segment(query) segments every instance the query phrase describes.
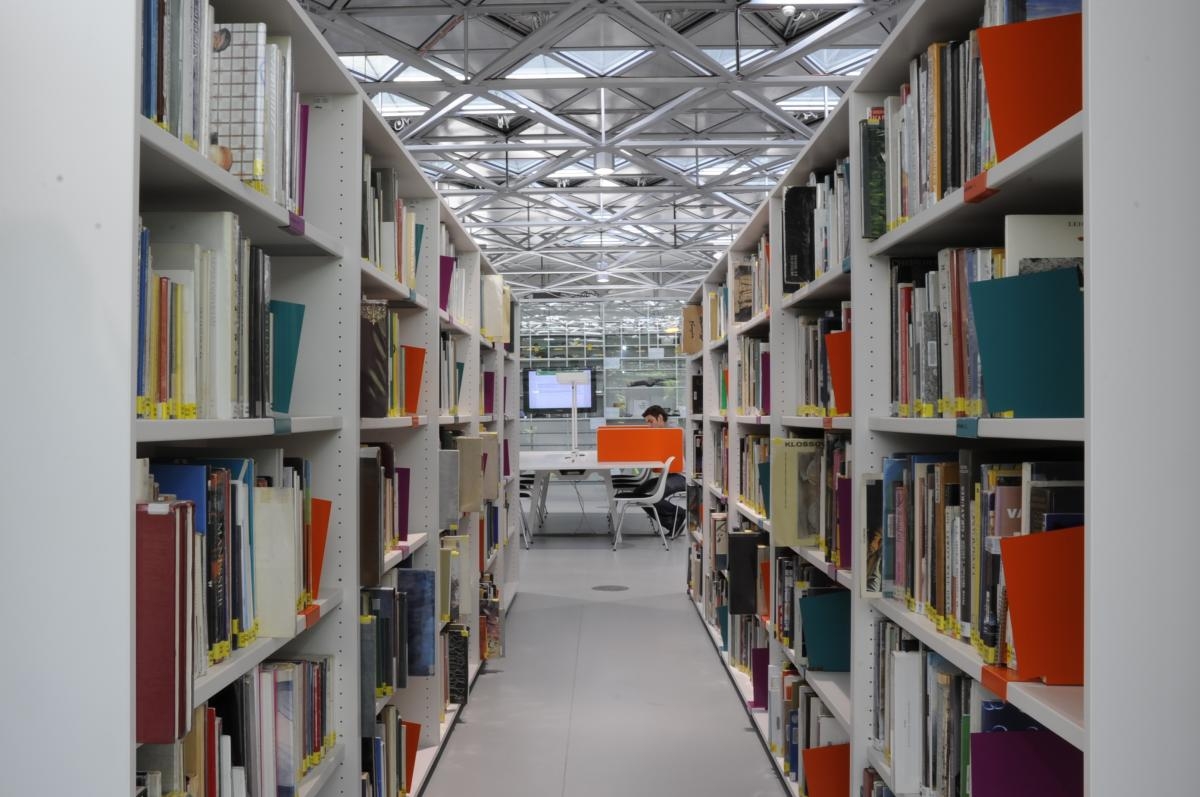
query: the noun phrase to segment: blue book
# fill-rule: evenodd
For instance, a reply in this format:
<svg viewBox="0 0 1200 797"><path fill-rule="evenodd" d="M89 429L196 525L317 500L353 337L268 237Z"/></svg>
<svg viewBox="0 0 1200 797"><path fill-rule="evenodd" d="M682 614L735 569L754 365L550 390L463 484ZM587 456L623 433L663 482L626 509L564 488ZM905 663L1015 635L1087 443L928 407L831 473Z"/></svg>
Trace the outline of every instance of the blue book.
<svg viewBox="0 0 1200 797"><path fill-rule="evenodd" d="M405 593L408 613L407 620L408 644L408 674L415 676L433 676L436 657L437 622L436 609L435 572L430 570L395 569L398 590Z"/></svg>
<svg viewBox="0 0 1200 797"><path fill-rule="evenodd" d="M839 591L803 597L798 601L801 615L803 638L809 669L814 670L846 672L850 670L850 594L848 590Z"/></svg>
<svg viewBox="0 0 1200 797"><path fill-rule="evenodd" d="M1083 298L1077 269L1066 268L978 282L969 285L970 299L975 318L981 360L984 397L988 413L1011 412L1018 418L1074 418L1083 416Z"/></svg>
<svg viewBox="0 0 1200 797"><path fill-rule="evenodd" d="M881 550L882 572L882 593L887 596L893 596L896 592L896 530L897 526L895 493L897 486L903 483L908 460L905 456L883 457L882 480L882 499L883 529Z"/></svg>
<svg viewBox="0 0 1200 797"><path fill-rule="evenodd" d="M138 292L137 343L137 396L149 396L146 374L149 313L150 301L149 297L150 283L150 230L143 227L139 232Z"/></svg>
<svg viewBox="0 0 1200 797"><path fill-rule="evenodd" d="M208 510L209 468L201 464L176 464L151 462L150 471L162 493L175 495L177 499L194 502L193 514L195 533L205 534L207 530Z"/></svg>

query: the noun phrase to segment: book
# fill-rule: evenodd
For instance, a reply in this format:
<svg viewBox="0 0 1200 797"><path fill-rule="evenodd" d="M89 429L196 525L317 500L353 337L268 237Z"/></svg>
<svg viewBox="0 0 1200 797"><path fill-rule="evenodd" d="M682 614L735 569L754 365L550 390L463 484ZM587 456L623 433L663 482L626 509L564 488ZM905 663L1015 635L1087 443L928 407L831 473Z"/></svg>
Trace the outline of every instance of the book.
<svg viewBox="0 0 1200 797"><path fill-rule="evenodd" d="M407 607L407 631L408 675L413 676L429 676L434 674L437 631L435 583L435 572L431 570L421 570L401 568L394 571L398 589L406 593Z"/></svg>

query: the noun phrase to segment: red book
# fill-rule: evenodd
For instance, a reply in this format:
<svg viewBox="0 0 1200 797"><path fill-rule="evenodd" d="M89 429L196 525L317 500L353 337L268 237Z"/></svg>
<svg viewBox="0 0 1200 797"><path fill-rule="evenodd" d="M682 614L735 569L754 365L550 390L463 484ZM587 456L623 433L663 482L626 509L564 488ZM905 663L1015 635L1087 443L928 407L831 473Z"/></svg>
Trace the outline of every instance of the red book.
<svg viewBox="0 0 1200 797"><path fill-rule="evenodd" d="M169 388L170 374L170 281L164 277L160 277L158 283L157 301L158 305L158 358L157 387L155 399L159 402L167 402L171 398Z"/></svg>
<svg viewBox="0 0 1200 797"><path fill-rule="evenodd" d="M138 505L136 512L136 561L135 584L136 621L136 742L141 743L172 743L182 738L189 730L192 702L192 636L191 632L193 572L193 505L189 500Z"/></svg>

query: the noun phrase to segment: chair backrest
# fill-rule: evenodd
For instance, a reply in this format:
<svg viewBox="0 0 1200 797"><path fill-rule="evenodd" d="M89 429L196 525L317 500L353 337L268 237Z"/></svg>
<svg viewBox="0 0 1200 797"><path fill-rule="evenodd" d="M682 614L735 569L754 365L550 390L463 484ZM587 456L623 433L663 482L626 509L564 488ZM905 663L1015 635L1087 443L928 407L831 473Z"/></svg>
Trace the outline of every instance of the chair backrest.
<svg viewBox="0 0 1200 797"><path fill-rule="evenodd" d="M664 462L669 458L675 459L670 471L679 473L683 472L683 452L684 430L678 427L656 428L641 426L602 426L597 429L597 461L657 461Z"/></svg>
<svg viewBox="0 0 1200 797"><path fill-rule="evenodd" d="M658 483L654 491L648 498L648 503L657 503L664 498L667 483L671 470L672 463L676 460L674 456L667 458L664 462L664 466L659 474Z"/></svg>

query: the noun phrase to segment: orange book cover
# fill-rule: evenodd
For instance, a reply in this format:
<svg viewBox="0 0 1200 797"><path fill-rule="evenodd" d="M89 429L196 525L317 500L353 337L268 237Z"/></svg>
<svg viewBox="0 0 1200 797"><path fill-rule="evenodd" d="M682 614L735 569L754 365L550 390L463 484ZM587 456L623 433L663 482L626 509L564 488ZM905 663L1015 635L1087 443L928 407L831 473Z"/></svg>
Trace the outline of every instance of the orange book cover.
<svg viewBox="0 0 1200 797"><path fill-rule="evenodd" d="M1001 557L1012 621L1013 640L1017 656L1017 675L1021 680L1039 679L1051 685L1082 685L1084 673L1084 526L1000 539Z"/></svg>
<svg viewBox="0 0 1200 797"><path fill-rule="evenodd" d="M317 599L320 595L320 583L331 515L332 501L325 499L313 498L311 502L312 507L311 540L311 552L309 582L312 592L312 598Z"/></svg>
<svg viewBox="0 0 1200 797"><path fill-rule="evenodd" d="M802 752L804 777L807 783L807 797L845 797L850 791L850 744L840 744L822 747L804 749Z"/></svg>
<svg viewBox="0 0 1200 797"><path fill-rule="evenodd" d="M1069 14L1025 22L978 29L978 39L997 157L1003 160L1081 110L1082 106L1082 14Z"/></svg>
<svg viewBox="0 0 1200 797"><path fill-rule="evenodd" d="M836 415L852 415L852 380L851 373L852 355L850 330L829 333L825 336L826 352L836 407Z"/></svg>
<svg viewBox="0 0 1200 797"><path fill-rule="evenodd" d="M423 368L426 355L426 349L422 347L404 345L404 386L403 399L401 411L403 415L416 415L419 411L419 403L423 373Z"/></svg>

